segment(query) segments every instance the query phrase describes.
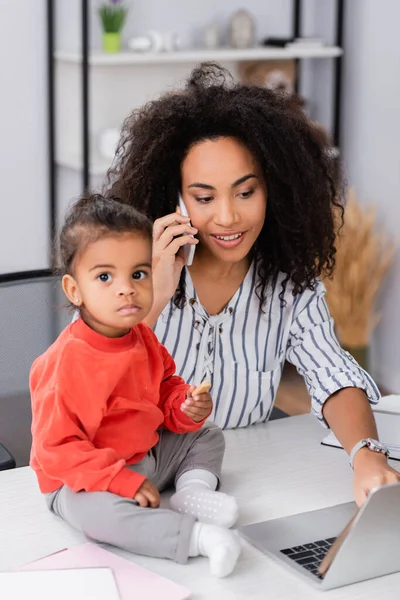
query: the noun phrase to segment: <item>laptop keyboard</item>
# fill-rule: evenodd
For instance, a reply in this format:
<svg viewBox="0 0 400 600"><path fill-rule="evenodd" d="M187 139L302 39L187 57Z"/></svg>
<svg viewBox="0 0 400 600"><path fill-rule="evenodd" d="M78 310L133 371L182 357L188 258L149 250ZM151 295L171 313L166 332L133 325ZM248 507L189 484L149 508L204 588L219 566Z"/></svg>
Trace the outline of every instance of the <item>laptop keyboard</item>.
<svg viewBox="0 0 400 600"><path fill-rule="evenodd" d="M321 579L322 578L317 569L323 559L336 538L329 538L327 539L313 542L280 550L280 552L300 565L314 575Z"/></svg>

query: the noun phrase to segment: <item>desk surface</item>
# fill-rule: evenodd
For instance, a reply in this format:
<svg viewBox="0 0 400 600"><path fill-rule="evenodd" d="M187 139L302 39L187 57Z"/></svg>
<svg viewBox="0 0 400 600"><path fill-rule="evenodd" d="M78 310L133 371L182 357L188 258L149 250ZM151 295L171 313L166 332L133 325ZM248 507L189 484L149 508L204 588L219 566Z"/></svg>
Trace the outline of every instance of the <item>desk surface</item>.
<svg viewBox="0 0 400 600"><path fill-rule="evenodd" d="M289 515L353 500L352 475L345 453L337 449L324 447L319 444L325 432L319 423L309 414L275 421L268 424L226 432L227 449L224 464L223 490L237 497L241 512L240 523L244 524ZM327 592L320 592L244 542L242 555L236 570L230 577L221 580L210 577L206 558L191 559L187 565L179 565L167 560L146 558L118 551L120 555L192 589L194 600L206 599L231 600L240 598L312 600L328 593L329 600L357 600L375 598L399 600L400 573ZM28 467L0 472L0 570L10 569L51 553L84 541L84 537L48 511L44 501L38 490L34 473Z"/></svg>

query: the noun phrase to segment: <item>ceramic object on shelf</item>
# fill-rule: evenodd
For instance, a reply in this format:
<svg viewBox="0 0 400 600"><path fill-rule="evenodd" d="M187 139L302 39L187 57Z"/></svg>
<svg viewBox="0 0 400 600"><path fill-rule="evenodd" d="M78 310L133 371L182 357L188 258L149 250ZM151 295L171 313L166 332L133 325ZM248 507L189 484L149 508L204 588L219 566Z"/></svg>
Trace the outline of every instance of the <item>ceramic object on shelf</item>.
<svg viewBox="0 0 400 600"><path fill-rule="evenodd" d="M152 50L153 44L152 39L147 35L137 36L132 38L128 41L128 45L129 49L135 52L148 52Z"/></svg>
<svg viewBox="0 0 400 600"><path fill-rule="evenodd" d="M172 52L179 49L179 39L176 33L170 32L161 33L157 31L147 31L145 34L131 38L128 43L128 47L135 52L152 52L156 53L161 52Z"/></svg>
<svg viewBox="0 0 400 600"><path fill-rule="evenodd" d="M204 47L208 49L217 49L220 45L220 31L218 25L214 23L211 23L204 28L203 35L203 39Z"/></svg>
<svg viewBox="0 0 400 600"><path fill-rule="evenodd" d="M240 49L250 48L255 46L256 38L256 32L255 21L250 12L244 9L240 9L231 16L228 28L228 39L230 47Z"/></svg>
<svg viewBox="0 0 400 600"><path fill-rule="evenodd" d="M162 34L163 42L163 51L168 52L173 52L179 50L180 46L180 42L177 34L174 32L169 31Z"/></svg>
<svg viewBox="0 0 400 600"><path fill-rule="evenodd" d="M161 33L151 30L142 35L131 38L128 42L128 47L132 50L136 52L158 52L162 51L163 47L163 39Z"/></svg>

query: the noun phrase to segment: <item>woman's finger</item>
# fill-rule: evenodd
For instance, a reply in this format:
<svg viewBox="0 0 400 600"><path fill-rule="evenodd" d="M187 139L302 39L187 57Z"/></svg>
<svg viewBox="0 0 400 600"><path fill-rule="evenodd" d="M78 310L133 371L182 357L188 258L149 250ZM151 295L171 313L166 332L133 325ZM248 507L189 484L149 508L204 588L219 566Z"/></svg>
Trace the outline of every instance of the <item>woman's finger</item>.
<svg viewBox="0 0 400 600"><path fill-rule="evenodd" d="M153 228L153 238L156 242L168 226L179 224L184 224L189 223L190 220L189 217L185 217L180 214L175 212L175 213L170 214L160 218L154 221Z"/></svg>
<svg viewBox="0 0 400 600"><path fill-rule="evenodd" d="M184 224L171 225L164 230L155 243L155 248L165 249L177 236L190 235L195 235L198 231L196 228L192 227L188 223Z"/></svg>
<svg viewBox="0 0 400 600"><path fill-rule="evenodd" d="M194 238L190 235L183 235L173 239L169 245L162 249L159 249L157 245L159 242L155 245L155 250L158 252L167 252L169 256L173 256L177 254L181 247L187 244L193 245L197 245L199 241L198 239Z"/></svg>

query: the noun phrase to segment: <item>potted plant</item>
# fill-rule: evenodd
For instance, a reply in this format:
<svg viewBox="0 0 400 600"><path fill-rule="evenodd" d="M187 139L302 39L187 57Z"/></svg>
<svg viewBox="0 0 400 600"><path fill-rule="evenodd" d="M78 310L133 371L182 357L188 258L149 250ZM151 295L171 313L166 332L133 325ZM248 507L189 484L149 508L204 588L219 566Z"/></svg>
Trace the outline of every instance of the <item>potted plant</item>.
<svg viewBox="0 0 400 600"><path fill-rule="evenodd" d="M103 48L106 53L116 53L120 51L121 43L121 34L126 18L127 12L127 8L122 4L121 0L110 0L110 1L101 5L99 9L99 14L101 19L103 30Z"/></svg>
<svg viewBox="0 0 400 600"><path fill-rule="evenodd" d="M368 352L372 333L381 316L376 310L376 300L382 284L391 264L394 252L394 245L383 231L377 230L375 210L366 208L358 202L354 189L351 189L344 213L344 224L336 239L336 267L332 277L324 281L327 291L326 299L332 316L335 320L336 330L342 346L353 355L362 367L368 368Z"/></svg>

